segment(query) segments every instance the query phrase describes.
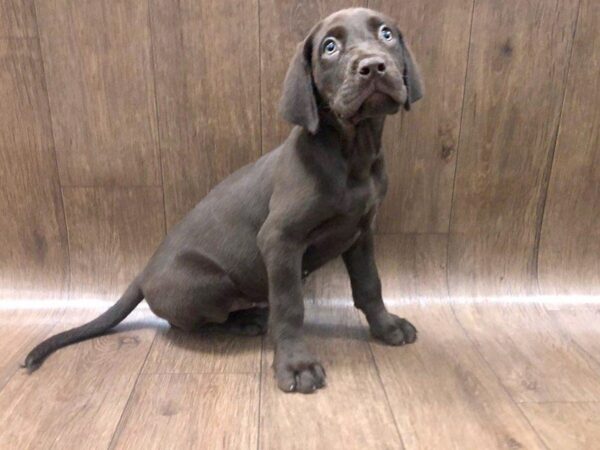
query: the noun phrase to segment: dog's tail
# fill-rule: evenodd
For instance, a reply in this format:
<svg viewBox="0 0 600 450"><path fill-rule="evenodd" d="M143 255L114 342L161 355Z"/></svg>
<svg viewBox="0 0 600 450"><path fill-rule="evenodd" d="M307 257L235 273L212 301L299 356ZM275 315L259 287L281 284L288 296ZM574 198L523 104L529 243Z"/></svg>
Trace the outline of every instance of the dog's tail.
<svg viewBox="0 0 600 450"><path fill-rule="evenodd" d="M127 317L144 298L143 294L136 278L117 302L105 312L95 319L83 325L63 332L55 335L45 340L39 344L27 355L23 367L32 372L39 368L47 356L61 348L77 342L98 336L115 326Z"/></svg>

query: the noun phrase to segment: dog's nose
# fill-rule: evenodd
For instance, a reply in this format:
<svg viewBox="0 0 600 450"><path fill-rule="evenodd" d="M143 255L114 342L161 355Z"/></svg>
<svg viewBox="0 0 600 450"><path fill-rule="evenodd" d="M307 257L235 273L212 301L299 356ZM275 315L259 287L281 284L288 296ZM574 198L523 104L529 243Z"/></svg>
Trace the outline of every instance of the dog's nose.
<svg viewBox="0 0 600 450"><path fill-rule="evenodd" d="M375 75L384 75L386 71L386 65L382 57L378 56L370 56L360 60L357 66L357 71L360 77L367 79Z"/></svg>

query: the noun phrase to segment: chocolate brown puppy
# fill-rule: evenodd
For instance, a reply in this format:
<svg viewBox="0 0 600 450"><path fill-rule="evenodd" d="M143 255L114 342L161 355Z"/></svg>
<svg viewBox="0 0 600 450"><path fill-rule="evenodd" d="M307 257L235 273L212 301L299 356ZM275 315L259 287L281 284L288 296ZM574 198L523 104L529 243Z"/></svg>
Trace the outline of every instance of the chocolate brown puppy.
<svg viewBox="0 0 600 450"><path fill-rule="evenodd" d="M422 86L413 58L399 30L389 17L369 9L358 8L338 11L317 24L298 47L286 76L280 108L283 117L296 126L279 147L231 175L214 188L180 223L172 228L143 271L137 276L117 303L93 321L49 338L33 349L26 358L25 367L34 371L51 352L66 345L102 334L119 323L144 299L155 314L169 321L172 326L187 330L213 324L239 334L257 334L269 330L275 346L274 369L278 385L283 391L309 393L325 385L325 370L306 345L303 335L304 311L302 289L303 278L333 258L342 256L350 278L355 306L365 313L372 335L391 345L410 343L416 339L416 329L406 320L389 313L383 302L380 282L373 254L373 224L378 206L385 195L387 184L381 140L385 117L411 105L422 96Z"/></svg>

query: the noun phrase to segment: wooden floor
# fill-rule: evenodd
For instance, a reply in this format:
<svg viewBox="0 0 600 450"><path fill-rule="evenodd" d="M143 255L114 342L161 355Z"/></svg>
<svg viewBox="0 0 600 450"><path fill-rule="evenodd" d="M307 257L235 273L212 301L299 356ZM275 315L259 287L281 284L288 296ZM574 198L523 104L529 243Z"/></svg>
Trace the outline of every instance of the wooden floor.
<svg viewBox="0 0 600 450"><path fill-rule="evenodd" d="M310 278L306 285L306 332L310 344L327 369L328 387L312 395L284 394L277 390L270 365L273 351L266 339L231 337L207 333L191 335L172 330L141 306L114 334L73 346L52 355L39 371L30 376L18 367L28 349L43 337L92 317L105 305L77 300L0 303L0 449L136 448L327 449L600 449L600 303L576 303L577 298L454 298L448 295L446 268L446 241L443 236L380 236L376 245L386 300L391 310L410 319L420 331L416 344L392 349L370 339L364 319L351 305L349 284L340 263L334 262Z"/></svg>

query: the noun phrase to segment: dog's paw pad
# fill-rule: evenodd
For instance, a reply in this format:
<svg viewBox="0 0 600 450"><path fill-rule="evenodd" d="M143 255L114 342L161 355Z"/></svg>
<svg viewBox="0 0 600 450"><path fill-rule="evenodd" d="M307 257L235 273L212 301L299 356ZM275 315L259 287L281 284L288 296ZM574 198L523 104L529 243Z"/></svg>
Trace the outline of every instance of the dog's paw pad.
<svg viewBox="0 0 600 450"><path fill-rule="evenodd" d="M418 333L416 328L406 319L398 318L399 322L398 325L402 330L404 337L404 341L409 344L415 342L417 338Z"/></svg>
<svg viewBox="0 0 600 450"><path fill-rule="evenodd" d="M280 389L285 392L311 393L325 386L325 372L321 365L315 362L311 364L303 365L303 367L292 367L280 368L276 373L277 382Z"/></svg>
<svg viewBox="0 0 600 450"><path fill-rule="evenodd" d="M417 330L408 320L398 317L390 313L391 322L380 328L372 330L374 336L389 345L398 346L415 342L417 338Z"/></svg>

